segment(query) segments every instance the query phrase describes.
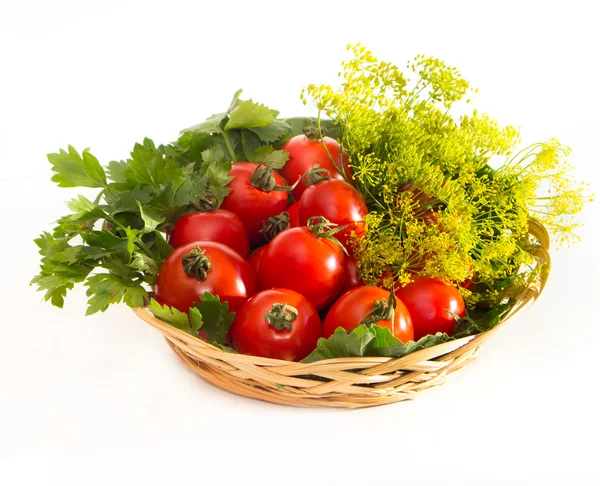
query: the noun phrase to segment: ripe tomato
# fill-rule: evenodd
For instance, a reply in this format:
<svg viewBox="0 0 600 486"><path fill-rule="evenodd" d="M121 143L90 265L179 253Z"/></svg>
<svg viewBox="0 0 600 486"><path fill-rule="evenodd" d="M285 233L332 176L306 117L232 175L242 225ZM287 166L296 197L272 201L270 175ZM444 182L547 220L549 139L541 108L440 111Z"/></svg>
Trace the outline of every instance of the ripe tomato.
<svg viewBox="0 0 600 486"><path fill-rule="evenodd" d="M179 247L185 244L197 241L213 241L224 244L236 251L246 260L249 254L249 244L247 231L241 219L235 214L229 211L222 209L217 209L209 212L199 212L185 215L178 220L171 231L169 237L169 243L175 248Z"/></svg>
<svg viewBox="0 0 600 486"><path fill-rule="evenodd" d="M347 225L347 227L335 235L338 240L349 250L349 238L353 230L359 237L364 234L364 227L363 218L367 215L368 211L366 204L360 193L352 186L346 182L335 179L329 179L308 187L304 193L299 203L299 223L304 226L310 218L316 216L322 216L331 222L340 225Z"/></svg>
<svg viewBox="0 0 600 486"><path fill-rule="evenodd" d="M287 288L298 292L308 299L319 310L324 308L333 301L340 291L343 284L344 274L343 264L345 256L341 248L328 239L316 237L307 226L289 229L279 234L269 243L260 260L259 277L262 288Z"/></svg>
<svg viewBox="0 0 600 486"><path fill-rule="evenodd" d="M250 255L249 262L254 271L257 276L259 275L259 267L262 256L267 246L268 245L263 245L265 246L262 246L257 249Z"/></svg>
<svg viewBox="0 0 600 486"><path fill-rule="evenodd" d="M453 313L461 317L465 316L465 306L463 298L457 288L445 284L441 281L433 278L421 276L414 276L412 282L403 287L398 288L395 292L396 296L403 302L412 317L415 336L415 341L426 335L440 332L452 335L456 322Z"/></svg>
<svg viewBox="0 0 600 486"><path fill-rule="evenodd" d="M257 356L292 361L298 361L304 358L316 348L318 340L321 336L321 323L317 310L307 299L300 294L288 289L271 289L262 291L251 298L241 307L232 325L231 333L234 346L241 353Z"/></svg>
<svg viewBox="0 0 600 486"><path fill-rule="evenodd" d="M251 244L258 245L264 242L265 238L260 232L269 217L277 215L286 210L288 203L288 191L268 190L261 189L252 184L251 177L259 166L255 163L243 162L233 163L229 175L235 178L227 185L231 190L230 194L224 198L221 207L234 213L241 219L246 227ZM275 185L279 187L285 187L286 185L281 176L273 172Z"/></svg>
<svg viewBox="0 0 600 486"><path fill-rule="evenodd" d="M256 277L249 263L236 252L222 243L202 241L187 244L175 249L165 260L158 274L155 291L157 301L161 304L166 304L183 312L187 312L194 302L200 301L205 292L220 296L221 301L228 302L230 311L236 312L248 298L258 291Z"/></svg>
<svg viewBox="0 0 600 486"><path fill-rule="evenodd" d="M359 286L345 293L336 301L329 311L324 322L323 335L326 338L330 337L339 326L349 331L362 324L372 324L389 329L395 337L406 343L414 339L413 325L410 314L402 302L397 299L392 320L388 314L390 293L380 288L367 286Z"/></svg>
<svg viewBox="0 0 600 486"><path fill-rule="evenodd" d="M345 180L339 170L343 165L343 170L348 180L352 182L352 172L348 164L348 158L346 154L342 155L341 167L340 164L340 146L337 141L329 137L325 137L321 140L307 137L306 135L297 135L284 144L282 148L290 154L288 160L283 168L279 171L289 185L293 185L300 178L317 164L320 168L328 170L333 179ZM301 181L292 191L295 200L299 201L307 186ZM331 159L335 160L335 165L333 164Z"/></svg>
<svg viewBox="0 0 600 486"><path fill-rule="evenodd" d="M365 285L358 272L357 261L352 255L346 258L344 266L344 284L342 288L341 293L343 294L352 289L361 286Z"/></svg>
<svg viewBox="0 0 600 486"><path fill-rule="evenodd" d="M291 227L298 227L300 226L299 221L299 203L295 202L288 207L287 211L289 215L290 228Z"/></svg>

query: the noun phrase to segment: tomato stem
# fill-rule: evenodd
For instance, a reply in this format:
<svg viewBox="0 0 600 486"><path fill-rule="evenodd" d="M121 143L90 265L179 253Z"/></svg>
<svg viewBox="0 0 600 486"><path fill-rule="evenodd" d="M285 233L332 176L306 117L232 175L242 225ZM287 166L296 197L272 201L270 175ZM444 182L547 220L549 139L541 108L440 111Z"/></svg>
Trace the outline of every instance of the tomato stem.
<svg viewBox="0 0 600 486"><path fill-rule="evenodd" d="M303 133L310 141L321 140L325 135L325 129L322 128L313 121L312 123L303 127Z"/></svg>
<svg viewBox="0 0 600 486"><path fill-rule="evenodd" d="M264 316L266 321L277 330L283 330L281 329L292 330L292 323L298 316L298 310L295 308L284 303L273 303L271 310L267 311Z"/></svg>
<svg viewBox="0 0 600 486"><path fill-rule="evenodd" d="M185 273L196 278L198 280L202 281L208 279L208 272L212 266L212 264L206 256L204 251L202 250L196 245L190 252L182 257L182 263Z"/></svg>
<svg viewBox="0 0 600 486"><path fill-rule="evenodd" d="M323 181L329 180L332 178L329 170L321 168L318 164L314 164L313 167L302 176L301 181L307 186L314 185Z"/></svg>
<svg viewBox="0 0 600 486"><path fill-rule="evenodd" d="M218 205L218 199L214 196L208 194L205 196L198 196L198 199L190 204L196 211L201 212L208 212L212 211L216 209Z"/></svg>
<svg viewBox="0 0 600 486"><path fill-rule="evenodd" d="M268 219L264 224L260 232L269 242L276 237L281 232L290 228L290 218L289 213L284 211L278 215L270 217Z"/></svg>
<svg viewBox="0 0 600 486"><path fill-rule="evenodd" d="M365 315L361 321L361 324L369 325L376 324L381 321L393 320L395 309L397 304L394 292L390 290L390 295L388 300L374 301L373 306L369 312Z"/></svg>
<svg viewBox="0 0 600 486"><path fill-rule="evenodd" d="M339 232L347 228L348 225L340 226L331 222L322 216L313 216L307 220L307 226L311 233L318 238L328 239L340 247L347 256L349 255L347 250L342 244L334 235Z"/></svg>

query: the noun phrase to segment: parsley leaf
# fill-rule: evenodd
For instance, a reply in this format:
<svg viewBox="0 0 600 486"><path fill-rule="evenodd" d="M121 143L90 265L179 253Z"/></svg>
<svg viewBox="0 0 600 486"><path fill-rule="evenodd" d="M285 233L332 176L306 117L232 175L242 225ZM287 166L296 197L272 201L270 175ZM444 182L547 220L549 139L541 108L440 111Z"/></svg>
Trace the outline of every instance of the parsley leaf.
<svg viewBox="0 0 600 486"><path fill-rule="evenodd" d="M187 314L180 311L173 307L169 307L168 305L161 305L155 300L151 298L149 309L152 314L159 319L164 321L176 328L184 331L189 334L199 336L193 332L190 326L190 320Z"/></svg>
<svg viewBox="0 0 600 486"><path fill-rule="evenodd" d="M220 298L207 292L201 298L201 303L194 303L194 310L190 310L190 317L199 323L198 317L200 316L202 324L200 326L206 333L210 341L215 341L220 343L224 342L227 333L235 317L235 312L228 312L228 303L225 302L221 303Z"/></svg>
<svg viewBox="0 0 600 486"><path fill-rule="evenodd" d="M270 109L264 105L256 103L251 100L246 100L240 102L231 112L228 121L225 126L225 130L259 127L264 127L272 123L278 114L278 112Z"/></svg>
<svg viewBox="0 0 600 486"><path fill-rule="evenodd" d="M57 173L52 177L52 181L57 182L60 187L81 187L100 188L105 187L107 182L104 170L96 159L86 147L80 156L75 148L69 145L68 152L61 149L58 153L48 154L47 157L52 166L52 170Z"/></svg>
<svg viewBox="0 0 600 486"><path fill-rule="evenodd" d="M96 312L100 311L104 312L110 304L118 303L124 300L127 305L131 307L140 307L144 305L145 300L148 296L147 291L141 286L139 282L133 282L112 274L98 274L88 278L85 284L88 288L86 295L91 298L88 301L88 308L85 315L90 315Z"/></svg>

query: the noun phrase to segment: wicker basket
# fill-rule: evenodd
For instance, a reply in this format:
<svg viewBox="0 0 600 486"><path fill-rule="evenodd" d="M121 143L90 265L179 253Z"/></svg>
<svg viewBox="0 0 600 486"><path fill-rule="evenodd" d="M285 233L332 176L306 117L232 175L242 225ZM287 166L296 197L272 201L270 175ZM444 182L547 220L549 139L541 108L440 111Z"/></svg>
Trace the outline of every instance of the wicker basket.
<svg viewBox="0 0 600 486"><path fill-rule="evenodd" d="M146 322L160 331L175 354L200 377L221 388L245 396L285 405L315 407L339 407L354 408L375 406L414 398L419 393L429 388L443 384L449 375L459 370L474 360L481 345L493 336L507 321L521 312L539 296L545 284L548 273L543 271L539 284L528 288L518 297L515 304L497 326L484 333L455 340L418 351L398 359L379 357L342 358L319 361L309 364L298 363L225 352L203 341L173 327L157 319L145 308L134 309L135 313ZM537 264L550 265L548 233L541 224L531 220L529 232L538 242L534 252Z"/></svg>

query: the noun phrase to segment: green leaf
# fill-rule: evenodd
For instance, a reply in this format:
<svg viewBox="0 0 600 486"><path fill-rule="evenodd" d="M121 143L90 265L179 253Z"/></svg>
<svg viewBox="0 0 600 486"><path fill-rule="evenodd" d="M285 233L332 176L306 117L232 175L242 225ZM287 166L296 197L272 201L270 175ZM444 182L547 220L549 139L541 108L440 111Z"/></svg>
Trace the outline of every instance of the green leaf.
<svg viewBox="0 0 600 486"><path fill-rule="evenodd" d="M38 275L32 279L31 284L36 284L38 287L38 291L46 290L44 297L45 301L51 300L52 305L61 308L64 306L64 298L66 295L67 291L72 289L74 285L73 283L63 277L56 275Z"/></svg>
<svg viewBox="0 0 600 486"><path fill-rule="evenodd" d="M443 333L438 333L434 335L429 335L425 336L418 341L411 341L405 344L394 336L389 329L377 326L370 326L370 332L374 335L374 339L369 345L366 356L379 356L399 358L413 352L455 339Z"/></svg>
<svg viewBox="0 0 600 486"><path fill-rule="evenodd" d="M126 183L129 182L126 175L126 171L128 167L127 161L111 161L108 165L108 178L114 182Z"/></svg>
<svg viewBox="0 0 600 486"><path fill-rule="evenodd" d="M103 230L99 231L96 230L92 231L88 231L81 234L82 239L91 247L95 247L113 253L120 253L124 254L127 252L128 240L127 238L122 238L109 231ZM91 249L88 254L91 256L93 252Z"/></svg>
<svg viewBox="0 0 600 486"><path fill-rule="evenodd" d="M302 360L305 364L320 360L341 357L358 357L365 356L368 344L374 339L374 336L365 325L360 325L348 334L342 327L335 330L334 334L327 339L321 337L318 342L317 347L309 356Z"/></svg>
<svg viewBox="0 0 600 486"><path fill-rule="evenodd" d="M83 246L79 245L80 246L74 246L68 247L62 251L55 254L51 257L51 261L57 263L65 263L69 265L76 263L79 261L80 256Z"/></svg>
<svg viewBox="0 0 600 486"><path fill-rule="evenodd" d="M78 261L82 246L76 246L72 247L68 245L68 238L64 237L57 238L46 232L34 241L40 249L42 257L40 273L32 279L31 285L37 285L39 291L45 291L44 300L50 300L53 305L63 308L64 298L68 290L72 289L75 283L82 282L93 269L93 265Z"/></svg>
<svg viewBox="0 0 600 486"><path fill-rule="evenodd" d="M136 247L135 243L139 241L139 236L140 232L128 226L125 231L127 239L127 244L126 249L131 257L134 251L135 251Z"/></svg>
<svg viewBox="0 0 600 486"><path fill-rule="evenodd" d="M100 311L104 312L110 304L117 303L124 301L129 307L141 307L148 296L147 292L139 283L126 280L115 275L111 274L98 274L88 278L85 284L88 288L86 295L91 298L88 301L88 308L85 315L90 315Z"/></svg>
<svg viewBox="0 0 600 486"><path fill-rule="evenodd" d="M222 133L221 125L227 116L227 112L215 114L208 118L203 122L183 130L180 133L184 134L188 132L218 133Z"/></svg>
<svg viewBox="0 0 600 486"><path fill-rule="evenodd" d="M133 259L129 266L135 269L146 274L153 275L157 275L159 270L156 261L151 257L141 252L135 252L133 255Z"/></svg>
<svg viewBox="0 0 600 486"><path fill-rule="evenodd" d="M215 341L219 343L223 343L227 332L235 317L235 313L228 311L228 304L225 302L221 303L219 297L206 292L201 298L201 303L194 303L194 308L199 311L202 321L201 327L208 337L210 341Z"/></svg>
<svg viewBox="0 0 600 486"><path fill-rule="evenodd" d="M279 139L285 135L290 132L291 128L285 121L276 119L272 121L269 125L263 127L259 127L249 128L249 130L255 134L262 142L266 143L270 143L275 141Z"/></svg>
<svg viewBox="0 0 600 486"><path fill-rule="evenodd" d="M144 227L142 230L142 234L150 233L155 231L159 225L165 221L165 218L155 215L151 215L146 211L144 211L141 204L139 201L137 203L141 217L144 222Z"/></svg>
<svg viewBox="0 0 600 486"><path fill-rule="evenodd" d="M149 307L150 312L157 318L170 324L174 327L183 331L191 335L195 335L190 327L190 321L187 314L180 311L173 307L170 307L166 304L161 306L155 299L151 299Z"/></svg>
<svg viewBox="0 0 600 486"><path fill-rule="evenodd" d="M133 213L139 213L138 202L142 204L142 206L150 205L154 192L151 186L143 186L138 184L131 189L125 190L119 190L110 184L105 192L105 197L107 201L112 207L111 212L113 216L124 212Z"/></svg>
<svg viewBox="0 0 600 486"><path fill-rule="evenodd" d="M262 144L261 140L257 135L252 132L248 130L243 130L241 133L242 144L242 148L244 155L245 159L250 162L256 162L256 157L255 152Z"/></svg>
<svg viewBox="0 0 600 486"><path fill-rule="evenodd" d="M228 115L230 113L239 105L240 101L239 99L241 95L242 91L242 89L240 89L236 91L236 92L233 96L232 100L229 107L227 111Z"/></svg>
<svg viewBox="0 0 600 486"><path fill-rule="evenodd" d="M202 132L184 132L179 138L176 144L179 148L181 152L177 160L181 159L188 163L191 162L198 163L202 161L202 152L214 144L214 138L210 134Z"/></svg>
<svg viewBox="0 0 600 486"><path fill-rule="evenodd" d="M228 121L225 126L226 131L234 129L252 128L257 127L264 127L270 124L274 120L278 113L261 104L255 103L251 100L246 100L240 102L231 112Z"/></svg>
<svg viewBox="0 0 600 486"><path fill-rule="evenodd" d="M202 159L205 164L211 164L224 162L228 161L227 155L225 150L222 145L218 145L216 144L202 152Z"/></svg>
<svg viewBox="0 0 600 486"><path fill-rule="evenodd" d="M412 341L405 344L395 337L389 329L373 325L367 326L363 324L348 333L343 328L339 327L329 339L321 338L318 343L317 348L306 358L302 362L308 363L325 359L344 357L378 356L398 358L413 352L455 339L445 334L427 335L416 342Z"/></svg>
<svg viewBox="0 0 600 486"><path fill-rule="evenodd" d="M158 231L155 231L154 236L153 248L156 250L159 260L156 260L156 263L160 270L162 264L169 254L173 251L173 247L166 241L162 233Z"/></svg>
<svg viewBox="0 0 600 486"><path fill-rule="evenodd" d="M89 200L83 196L80 195L75 199L70 200L67 205L75 214L68 215L63 217L58 220L58 227L55 228L54 232L56 236L68 236L76 234L82 231L90 230L99 219L107 218L107 215L101 207Z"/></svg>
<svg viewBox="0 0 600 486"><path fill-rule="evenodd" d="M48 154L47 157L52 166L52 170L57 173L52 177L52 181L56 182L60 187L83 187L100 188L105 187L107 182L104 170L96 159L86 147L80 156L75 148L69 145L68 152L62 149L57 153Z"/></svg>
<svg viewBox="0 0 600 486"><path fill-rule="evenodd" d="M171 157L165 157L163 147L156 147L152 140L145 138L142 144L136 143L131 154L131 159L127 160L128 168L123 172L128 182L156 187L171 181L179 181L183 179L183 171Z"/></svg>
<svg viewBox="0 0 600 486"><path fill-rule="evenodd" d="M255 161L262 163L272 169L282 169L289 158L289 153L285 151L281 150L275 150L270 146L265 146L258 148L255 152Z"/></svg>

